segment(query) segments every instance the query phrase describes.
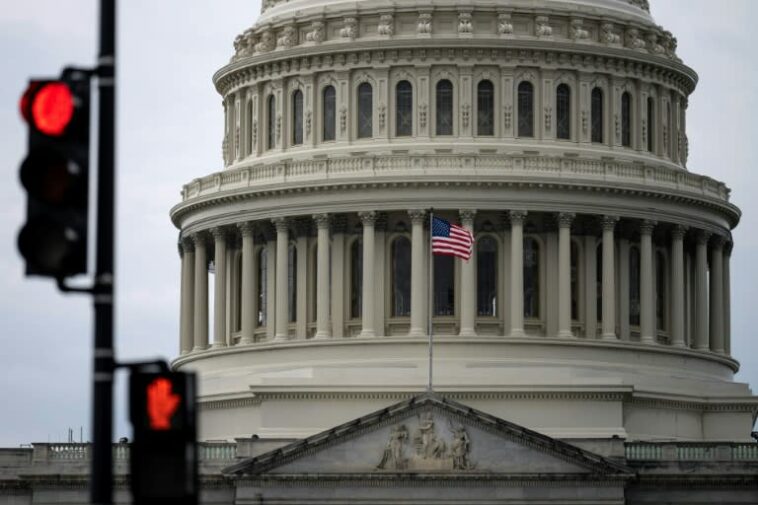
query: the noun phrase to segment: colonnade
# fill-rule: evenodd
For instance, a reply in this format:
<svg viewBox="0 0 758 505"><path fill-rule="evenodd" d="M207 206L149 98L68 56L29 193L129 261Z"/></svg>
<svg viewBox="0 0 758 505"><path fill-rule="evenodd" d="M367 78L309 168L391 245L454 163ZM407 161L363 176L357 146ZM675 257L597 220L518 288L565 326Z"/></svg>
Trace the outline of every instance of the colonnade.
<svg viewBox="0 0 758 505"><path fill-rule="evenodd" d="M554 224L549 231L557 237L557 272L547 290L557 289L557 309L545 317L555 319L552 331L549 324L543 336L561 339L588 338L606 341L630 340L630 228L639 248L639 343L653 345L660 343L656 321L656 247L668 250L666 311L668 316L667 343L674 347L729 354L729 264L731 248L727 237L675 224L660 224L650 220L625 220L624 235L618 234L618 215L582 216L596 225L595 232L582 232L588 244L600 243L601 278L595 279L593 269L588 266L584 336L577 333L572 315L572 239L572 227L578 217L572 212L545 213ZM292 338L289 312L292 293L288 293L288 251L292 238L293 219L278 217L266 222L244 222L232 227L220 227L185 235L182 240L181 354L233 345L248 345L260 340L284 342ZM345 282L345 229L336 229L329 214L318 214L309 218L310 240L316 240L315 267L315 291L297 283L297 323L294 338L323 340L343 337L344 310L335 312L333 286ZM524 305L524 228L528 213L522 209L506 212L502 260L509 282L500 289L507 302L499 319L503 322L503 336L511 338L534 337L525 328ZM383 283L379 280L385 261L377 258L377 211L358 212L362 241L362 270L360 338L373 338L385 335L384 314L377 314L378 307L382 307ZM427 336L429 311L433 309L428 293L428 214L422 209L407 210L411 244L410 313L407 317L408 337ZM460 294L455 323L460 337L477 337L477 272L474 260L460 263L459 277ZM228 307L232 290L226 285L230 244L241 249L239 298L240 322L238 339L230 339ZM213 333L209 346L208 246L212 243L214 253L215 275ZM267 253L266 282L261 282L254 252L259 240L264 240ZM315 331L309 335L304 317L309 296L315 295ZM476 210L466 208L457 213L462 226L475 232ZM265 285L266 322L258 321L260 294L255 290ZM602 301L598 313L593 305L594 282L598 283ZM300 232L296 243L306 251L309 237ZM264 325L265 338L255 337ZM306 255L301 255L298 264L306 262Z"/></svg>

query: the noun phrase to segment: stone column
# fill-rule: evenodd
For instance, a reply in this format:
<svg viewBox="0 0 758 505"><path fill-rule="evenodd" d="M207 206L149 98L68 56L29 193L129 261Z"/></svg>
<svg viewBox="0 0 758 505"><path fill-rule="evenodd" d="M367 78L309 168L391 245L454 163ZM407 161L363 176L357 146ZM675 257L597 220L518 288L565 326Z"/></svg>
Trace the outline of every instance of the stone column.
<svg viewBox="0 0 758 505"><path fill-rule="evenodd" d="M619 217L614 216L604 216L602 219L602 227L603 231L602 244L602 339L607 340L617 340L616 327L616 302L615 297L616 293L615 284L615 241L614 230Z"/></svg>
<svg viewBox="0 0 758 505"><path fill-rule="evenodd" d="M193 329L193 311L192 309L194 297L194 263L195 259L194 247L194 243L191 239L184 237L181 241L181 246L183 252L181 266L181 291L180 308L181 312L180 323L180 353L183 355L192 351L194 334Z"/></svg>
<svg viewBox="0 0 758 505"><path fill-rule="evenodd" d="M425 281L425 269L427 265L425 260L426 246L424 238L424 223L426 219L426 211L417 209L408 211L412 222L411 281L411 316L409 336L416 337L427 335L427 311L430 304L428 300L427 287Z"/></svg>
<svg viewBox="0 0 758 505"><path fill-rule="evenodd" d="M559 213L557 218L559 232L558 241L558 299L559 303L558 312L558 324L559 322L558 335L559 338L569 338L574 336L571 327L571 225L575 217L575 213Z"/></svg>
<svg viewBox="0 0 758 505"><path fill-rule="evenodd" d="M276 286L275 329L275 341L283 341L289 339L288 328L289 324L288 311L289 306L288 301L288 248L289 236L288 223L286 218L279 217L271 220L276 229L276 277L275 282Z"/></svg>
<svg viewBox="0 0 758 505"><path fill-rule="evenodd" d="M511 232L511 322L510 337L515 338L525 337L524 327L523 270L523 225L526 215L526 211L516 210L510 211Z"/></svg>
<svg viewBox="0 0 758 505"><path fill-rule="evenodd" d="M362 251L363 255L362 264L362 306L361 310L362 322L362 328L359 337L376 337L374 326L375 320L374 313L375 303L374 299L375 245L375 227L376 214L374 211L358 212L363 226L363 238Z"/></svg>
<svg viewBox="0 0 758 505"><path fill-rule="evenodd" d="M470 260L461 262L461 307L460 336L467 337L471 337L476 336L475 323L477 303L476 282L475 259L473 256ZM461 226L473 234L474 228L474 219L476 212L475 210L460 210Z"/></svg>
<svg viewBox="0 0 758 505"><path fill-rule="evenodd" d="M226 238L226 230L222 228L213 228L211 232L214 238L215 250L214 309L214 324L213 341L212 348L226 347L226 251L227 247Z"/></svg>
<svg viewBox="0 0 758 505"><path fill-rule="evenodd" d="M629 240L625 238L619 238L619 311L620 329L619 336L620 340L626 341L630 340L630 302L629 293L630 289L629 268L629 255L630 251Z"/></svg>
<svg viewBox="0 0 758 505"><path fill-rule="evenodd" d="M257 284L257 272L255 268L254 247L253 224L249 222L237 224L242 237L241 290L240 310L241 312L241 333L240 344L251 344L254 340L254 332L257 320L258 310L258 299L255 295L255 291Z"/></svg>
<svg viewBox="0 0 758 505"><path fill-rule="evenodd" d="M716 236L713 241L711 250L710 273L710 293L709 302L710 316L709 320L710 326L710 348L712 352L723 354L725 350L724 347L724 303L723 289L724 285L723 276L723 249L725 241L723 236Z"/></svg>
<svg viewBox="0 0 758 505"><path fill-rule="evenodd" d="M299 218L295 221L297 238L296 243L297 258L295 276L296 274L296 291L295 295L296 299L295 315L296 325L295 338L301 340L307 339L308 331L308 294L310 290L308 286L309 275L308 272L308 238L311 232L311 220L305 217Z"/></svg>
<svg viewBox="0 0 758 505"><path fill-rule="evenodd" d="M345 324L345 252L345 248L347 221L346 216L342 214L337 214L333 216L331 225L333 234L331 252L331 310L332 332L333 338L341 338L344 336Z"/></svg>
<svg viewBox="0 0 758 505"><path fill-rule="evenodd" d="M200 351L208 348L208 282L207 259L207 251L204 233L200 232L194 235L193 239L195 243L195 270L194 317L194 346L193 351Z"/></svg>
<svg viewBox="0 0 758 505"><path fill-rule="evenodd" d="M329 226L329 214L319 214L313 216L317 229L317 267L316 306L317 330L314 338L319 339L324 339L329 337L331 333L330 308L329 297L329 261L330 257L329 250L330 245Z"/></svg>
<svg viewBox="0 0 758 505"><path fill-rule="evenodd" d="M641 235L640 242L640 281L641 285L640 290L640 324L641 342L651 344L656 343L655 328L655 312L654 299L655 293L653 279L653 258L652 233L656 223L653 221L646 220L642 222L640 230Z"/></svg>
<svg viewBox="0 0 758 505"><path fill-rule="evenodd" d="M731 310L730 265L731 252L733 245L732 243L727 243L724 249L723 260L723 286L724 326L724 353L731 356Z"/></svg>
<svg viewBox="0 0 758 505"><path fill-rule="evenodd" d="M705 231L700 231L697 237L695 275L696 318L696 333L695 337L694 348L698 350L707 350L710 348L708 334L708 286L707 277L708 273L707 256L707 245L710 237L710 233Z"/></svg>
<svg viewBox="0 0 758 505"><path fill-rule="evenodd" d="M684 280L684 263L683 240L687 228L677 224L672 230L671 253L671 288L672 292L671 303L672 316L671 323L671 327L672 345L676 347L685 347L684 333L685 323L685 316L684 303L685 299Z"/></svg>

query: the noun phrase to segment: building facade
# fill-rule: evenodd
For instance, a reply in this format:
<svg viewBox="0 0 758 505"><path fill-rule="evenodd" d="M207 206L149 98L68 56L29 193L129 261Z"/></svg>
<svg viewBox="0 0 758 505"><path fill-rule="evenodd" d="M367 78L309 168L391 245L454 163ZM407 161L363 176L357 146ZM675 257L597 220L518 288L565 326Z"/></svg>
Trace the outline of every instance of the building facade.
<svg viewBox="0 0 758 505"><path fill-rule="evenodd" d="M233 59L213 76L224 105L223 170L185 184L170 217L180 231L181 281L180 352L172 366L200 373L200 413L205 503L607 503L758 503L758 445L750 439L758 404L747 385L733 381L739 366L730 346L730 233L741 217L724 183L689 170L685 113L698 76L676 56L676 39L652 20L647 0L265 0L259 21L235 39ZM475 237L474 256L469 262L429 254L429 223L431 213L469 229ZM13 455L16 475L46 475L72 454L87 459L87 447L39 445ZM35 502L35 479L23 477L13 483L21 504ZM429 324L434 337L434 392L427 391Z"/></svg>

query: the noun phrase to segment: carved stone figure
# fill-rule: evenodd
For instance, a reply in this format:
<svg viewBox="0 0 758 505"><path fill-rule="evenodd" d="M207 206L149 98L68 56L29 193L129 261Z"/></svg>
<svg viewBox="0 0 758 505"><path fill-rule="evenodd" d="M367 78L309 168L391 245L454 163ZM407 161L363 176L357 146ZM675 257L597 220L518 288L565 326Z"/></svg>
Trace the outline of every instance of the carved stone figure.
<svg viewBox="0 0 758 505"><path fill-rule="evenodd" d="M422 129L426 127L427 119L427 105L422 103L419 107L419 124Z"/></svg>
<svg viewBox="0 0 758 505"><path fill-rule="evenodd" d="M419 16L417 26L417 33L420 35L430 35L432 32L432 14L428 13L420 13Z"/></svg>
<svg viewBox="0 0 758 505"><path fill-rule="evenodd" d="M665 48L659 42L659 37L657 33L651 32L647 34L647 48L650 53L657 54L662 54L665 52Z"/></svg>
<svg viewBox="0 0 758 505"><path fill-rule="evenodd" d="M465 13L459 13L459 17L458 32L460 34L471 34L473 31L472 18L471 13L463 12Z"/></svg>
<svg viewBox="0 0 758 505"><path fill-rule="evenodd" d="M453 432L453 440L451 446L451 451L453 466L453 470L468 470L473 468L469 459L470 445L470 440L468 434L463 426L454 427L450 426Z"/></svg>
<svg viewBox="0 0 758 505"><path fill-rule="evenodd" d="M668 31L664 31L661 44L662 44L665 53L668 57L677 59L676 52L678 43L676 38Z"/></svg>
<svg viewBox="0 0 758 505"><path fill-rule="evenodd" d="M549 18L546 16L537 16L535 19L535 35L538 37L547 37L552 36L553 31L551 26L549 24Z"/></svg>
<svg viewBox="0 0 758 505"><path fill-rule="evenodd" d="M418 430L414 438L414 442L418 455L425 459L440 459L444 457L447 449L445 442L437 437L433 416L431 412L428 412L419 417L419 425Z"/></svg>
<svg viewBox="0 0 758 505"><path fill-rule="evenodd" d="M290 48L297 44L297 34L296 30L294 26L286 26L277 41L277 47L284 49Z"/></svg>
<svg viewBox="0 0 758 505"><path fill-rule="evenodd" d="M276 46L276 40L274 34L271 30L265 30L262 34L259 42L255 46L255 53L262 53L272 51Z"/></svg>
<svg viewBox="0 0 758 505"><path fill-rule="evenodd" d="M324 41L325 36L324 25L323 21L314 21L311 26L311 30L306 33L306 42L312 42L318 44Z"/></svg>
<svg viewBox="0 0 758 505"><path fill-rule="evenodd" d="M386 105L384 104L380 104L378 108L378 113L379 127L380 131L383 131L385 127L386 119Z"/></svg>
<svg viewBox="0 0 758 505"><path fill-rule="evenodd" d="M394 32L394 16L391 14L381 14L379 24L377 30L378 35L383 36L392 36Z"/></svg>
<svg viewBox="0 0 758 505"><path fill-rule="evenodd" d="M603 41L607 44L620 44L621 40L620 36L615 31L613 23L603 23L601 27L602 37Z"/></svg>
<svg viewBox="0 0 758 505"><path fill-rule="evenodd" d="M501 35L512 35L514 31L513 25L511 21L511 13L500 13L498 16L498 33Z"/></svg>
<svg viewBox="0 0 758 505"><path fill-rule="evenodd" d="M381 460L376 469L391 470L405 470L407 467L407 460L404 455L405 444L408 438L408 432L404 424L393 428L386 446Z"/></svg>
<svg viewBox="0 0 758 505"><path fill-rule="evenodd" d="M358 23L356 18L352 17L346 17L344 20L344 25L340 32L340 36L343 38L354 39L357 37L358 29Z"/></svg>
<svg viewBox="0 0 758 505"><path fill-rule="evenodd" d="M626 30L625 39L625 46L635 50L641 50L645 48L646 44L644 40L640 35L639 30L635 28L630 28Z"/></svg>
<svg viewBox="0 0 758 505"><path fill-rule="evenodd" d="M571 19L571 35L572 39L577 40L587 40L589 37L589 31L583 27L583 19Z"/></svg>
<svg viewBox="0 0 758 505"><path fill-rule="evenodd" d="M461 106L462 112L462 125L464 129L468 128L469 124L471 105L467 103Z"/></svg>

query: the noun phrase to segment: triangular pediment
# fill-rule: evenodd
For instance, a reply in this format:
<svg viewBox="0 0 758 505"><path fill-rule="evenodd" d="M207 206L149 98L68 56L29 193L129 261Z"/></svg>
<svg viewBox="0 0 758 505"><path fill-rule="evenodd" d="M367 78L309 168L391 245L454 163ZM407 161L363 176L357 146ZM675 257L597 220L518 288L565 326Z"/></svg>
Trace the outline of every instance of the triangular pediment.
<svg viewBox="0 0 758 505"><path fill-rule="evenodd" d="M577 477L616 476L632 473L624 466L562 442L433 394L425 394L363 417L258 457L246 460L225 469L224 473L234 475L360 474L403 473L464 473L514 475L572 475Z"/></svg>

